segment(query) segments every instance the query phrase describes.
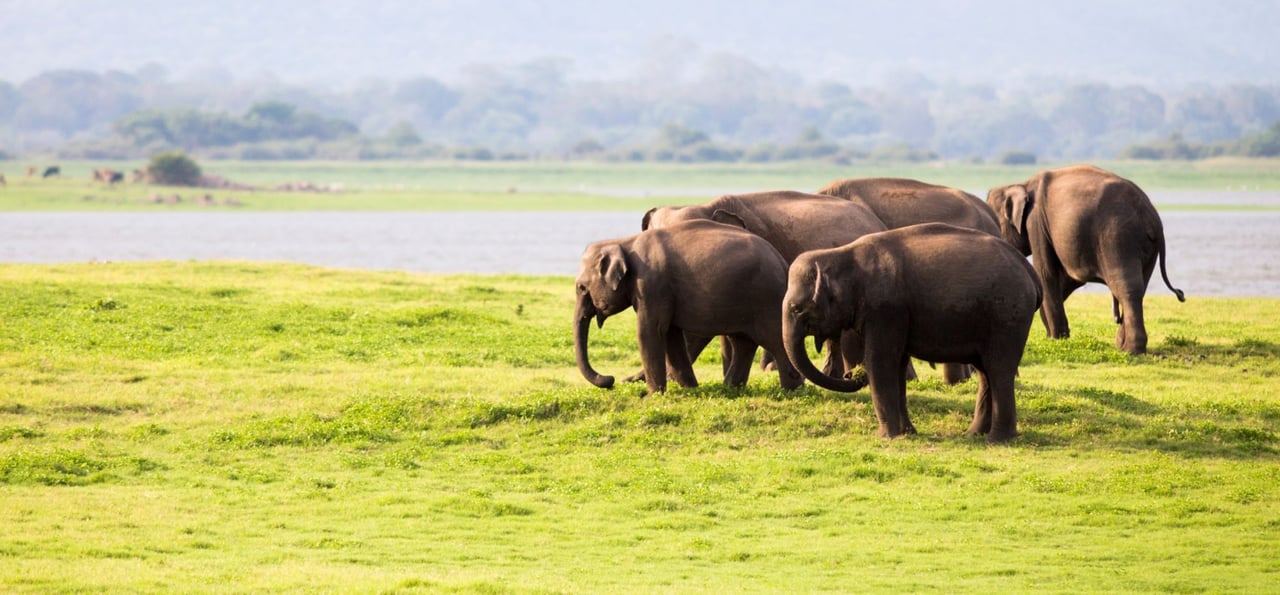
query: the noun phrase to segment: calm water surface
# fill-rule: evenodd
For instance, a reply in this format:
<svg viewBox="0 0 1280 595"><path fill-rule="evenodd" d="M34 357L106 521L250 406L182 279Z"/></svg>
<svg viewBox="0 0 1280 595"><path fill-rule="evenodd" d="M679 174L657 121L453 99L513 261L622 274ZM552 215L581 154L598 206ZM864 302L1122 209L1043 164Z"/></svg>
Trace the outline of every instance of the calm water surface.
<svg viewBox="0 0 1280 595"><path fill-rule="evenodd" d="M575 275L582 250L589 242L638 233L642 211L610 213L10 213L0 214L0 262L35 263L118 261L237 259L261 261L283 261L350 268L435 272L505 273ZM1167 211L1162 213L1168 244L1168 268L1172 282L1190 295L1280 296L1280 211ZM1223 193L1221 205L1280 203L1280 193ZM1162 195L1153 198L1159 206L1183 197ZM1157 280L1153 278L1152 293L1166 293ZM1185 199L1206 205L1203 196ZM1256 202L1242 202L1242 196Z"/></svg>

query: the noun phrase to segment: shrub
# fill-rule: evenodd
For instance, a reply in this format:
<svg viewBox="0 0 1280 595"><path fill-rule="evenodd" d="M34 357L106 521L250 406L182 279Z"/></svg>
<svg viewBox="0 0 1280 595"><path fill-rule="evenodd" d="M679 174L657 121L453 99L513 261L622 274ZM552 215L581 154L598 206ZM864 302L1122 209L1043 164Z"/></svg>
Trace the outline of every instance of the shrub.
<svg viewBox="0 0 1280 595"><path fill-rule="evenodd" d="M1000 156L1000 163L1004 165L1033 165L1037 163L1037 157L1034 153L1027 151L1008 151Z"/></svg>
<svg viewBox="0 0 1280 595"><path fill-rule="evenodd" d="M149 178L158 184L176 186L197 186L201 178L201 170L194 160L181 151L170 151L153 155L147 167Z"/></svg>

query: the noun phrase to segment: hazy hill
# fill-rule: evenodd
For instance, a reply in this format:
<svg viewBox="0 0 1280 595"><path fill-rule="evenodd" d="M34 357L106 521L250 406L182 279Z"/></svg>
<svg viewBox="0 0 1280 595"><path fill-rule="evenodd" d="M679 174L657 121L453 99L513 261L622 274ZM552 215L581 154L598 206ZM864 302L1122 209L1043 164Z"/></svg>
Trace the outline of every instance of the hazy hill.
<svg viewBox="0 0 1280 595"><path fill-rule="evenodd" d="M607 79L649 67L676 75L684 53L728 52L765 67L789 70L810 81L828 79L853 83L915 71L934 79L998 81L1014 76L1043 75L1150 84L1280 82L1280 3L1270 0L1140 2L1083 0L1065 2L905 0L887 2L704 0L591 1L587 0L324 0L8 0L0 3L0 79L16 83L51 68L136 71L146 63L160 64L174 77L222 72L242 76L269 73L284 80L346 82L374 77L396 79L425 75L456 81L473 63L510 64L546 57L567 58L574 78Z"/></svg>

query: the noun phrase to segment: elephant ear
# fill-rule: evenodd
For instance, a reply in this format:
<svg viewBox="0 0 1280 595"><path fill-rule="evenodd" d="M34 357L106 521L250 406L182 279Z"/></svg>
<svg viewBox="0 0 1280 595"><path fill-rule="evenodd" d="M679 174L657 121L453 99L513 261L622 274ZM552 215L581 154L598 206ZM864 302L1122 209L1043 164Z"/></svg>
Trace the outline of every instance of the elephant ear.
<svg viewBox="0 0 1280 595"><path fill-rule="evenodd" d="M747 229L747 224L738 214L722 209L715 209L712 214L711 219L717 222Z"/></svg>
<svg viewBox="0 0 1280 595"><path fill-rule="evenodd" d="M648 210L644 215L642 220L642 224L641 231L645 231L649 229L653 215L657 209L657 206Z"/></svg>
<svg viewBox="0 0 1280 595"><path fill-rule="evenodd" d="M813 293L811 297L812 303L818 304L822 295L826 292L828 282L819 264L815 261L814 266L814 282Z"/></svg>
<svg viewBox="0 0 1280 595"><path fill-rule="evenodd" d="M1026 185L1016 185L1011 187L1007 194L1006 215L1010 223L1020 235L1025 234L1026 230L1026 221L1031 209L1034 205L1035 196L1028 190Z"/></svg>
<svg viewBox="0 0 1280 595"><path fill-rule="evenodd" d="M598 265L598 270L602 278L611 290L617 291L628 270L625 255L620 246L612 245L605 248L601 255Z"/></svg>

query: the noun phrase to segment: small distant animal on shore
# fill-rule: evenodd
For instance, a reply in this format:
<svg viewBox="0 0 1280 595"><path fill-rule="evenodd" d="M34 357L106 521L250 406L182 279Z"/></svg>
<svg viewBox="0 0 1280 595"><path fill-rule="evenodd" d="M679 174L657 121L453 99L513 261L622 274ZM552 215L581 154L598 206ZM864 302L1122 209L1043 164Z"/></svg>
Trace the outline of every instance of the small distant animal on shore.
<svg viewBox="0 0 1280 595"><path fill-rule="evenodd" d="M41 177L46 179L52 177L61 177L61 171L60 166L54 165L55 166L50 166L45 169Z"/></svg>
<svg viewBox="0 0 1280 595"><path fill-rule="evenodd" d="M103 182L112 185L124 181L124 176L123 172L105 168L101 169L94 170L93 175L93 180Z"/></svg>
<svg viewBox="0 0 1280 595"><path fill-rule="evenodd" d="M7 182L3 174L1 172L0 174L0 186L7 186Z"/></svg>

